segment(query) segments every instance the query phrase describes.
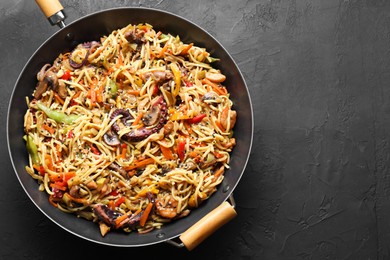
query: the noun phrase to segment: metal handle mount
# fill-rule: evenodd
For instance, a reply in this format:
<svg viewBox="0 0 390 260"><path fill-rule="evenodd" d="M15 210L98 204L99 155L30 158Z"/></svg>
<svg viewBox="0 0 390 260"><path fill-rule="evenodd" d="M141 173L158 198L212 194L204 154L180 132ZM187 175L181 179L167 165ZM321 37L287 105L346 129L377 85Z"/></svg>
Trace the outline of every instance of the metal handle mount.
<svg viewBox="0 0 390 260"><path fill-rule="evenodd" d="M234 218L237 214L235 210L235 203L234 199L231 194L229 198L228 197L229 202L225 201L219 206L205 216L182 234L181 234L179 238L182 242L177 242L170 240L165 241L165 242L177 247L185 247L190 251L200 244L203 241L218 229L228 222Z"/></svg>
<svg viewBox="0 0 390 260"><path fill-rule="evenodd" d="M49 21L51 25L57 25L61 28L65 27L66 26L64 21L66 17L66 15L63 9L64 9L60 2L57 0L35 0L38 5L42 11Z"/></svg>

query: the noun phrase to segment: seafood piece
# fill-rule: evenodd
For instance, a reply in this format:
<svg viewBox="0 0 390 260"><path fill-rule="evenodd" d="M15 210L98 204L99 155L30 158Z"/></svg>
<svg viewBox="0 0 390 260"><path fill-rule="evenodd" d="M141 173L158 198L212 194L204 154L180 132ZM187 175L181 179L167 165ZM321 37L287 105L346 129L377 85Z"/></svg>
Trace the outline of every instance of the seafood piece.
<svg viewBox="0 0 390 260"><path fill-rule="evenodd" d="M222 127L227 131L232 130L236 122L236 118L237 114L235 110L231 110L227 108L226 108L222 111L221 115L221 119L220 119Z"/></svg>
<svg viewBox="0 0 390 260"><path fill-rule="evenodd" d="M98 204L93 207L94 214L95 213L99 219L105 223L110 226L115 226L115 220L119 217L123 215L123 214L117 211L113 210L112 210L107 206L103 204Z"/></svg>
<svg viewBox="0 0 390 260"><path fill-rule="evenodd" d="M215 83L220 83L224 81L225 81L226 77L226 76L220 73L216 73L206 72L205 78Z"/></svg>
<svg viewBox="0 0 390 260"><path fill-rule="evenodd" d="M162 200L164 199L156 199L155 203L157 212L162 217L171 219L177 216L177 212L176 210L178 203L173 197L169 196L168 199Z"/></svg>
<svg viewBox="0 0 390 260"><path fill-rule="evenodd" d="M153 122L157 126L150 128L144 127L138 128L140 129L135 129L130 132L123 135L122 138L126 141L132 142L136 141L140 141L146 138L152 134L159 131L165 124L167 120L167 106L164 100L163 96L159 96L152 100L151 109L146 115L152 117L148 121L148 127ZM121 121L125 126L129 126L128 120L133 118L129 112L125 109L116 109L112 114L110 118L113 119L119 115L122 115ZM117 135L120 130L120 126L115 122L112 126L112 129Z"/></svg>
<svg viewBox="0 0 390 260"><path fill-rule="evenodd" d="M108 168L119 173L120 174L124 177L127 177L127 173L125 169L117 164L115 163L110 163L112 164L108 165Z"/></svg>
<svg viewBox="0 0 390 260"><path fill-rule="evenodd" d="M133 214L130 215L119 223L116 223L117 218L123 216L123 214L118 211L110 209L107 205L102 204L98 204L93 207L94 214L95 213L99 220L105 223L106 225L117 228L124 228L128 227L132 229L136 227L139 222L142 215L143 215L144 211L139 212L141 213L135 214L137 215Z"/></svg>
<svg viewBox="0 0 390 260"><path fill-rule="evenodd" d="M160 71L146 72L144 76L145 80L148 80L151 76L155 82L158 83L164 83L168 81L173 78L173 75L171 71L167 70L165 71Z"/></svg>
<svg viewBox="0 0 390 260"><path fill-rule="evenodd" d="M69 64L72 68L76 69L80 68L87 63L90 53L100 46L100 43L96 42L97 41L93 41L91 42L87 42L79 44L75 49L71 52L69 60ZM85 55L83 56L80 55Z"/></svg>
<svg viewBox="0 0 390 260"><path fill-rule="evenodd" d="M146 40L144 36L145 32L144 31L137 28L135 28L135 29L131 31L127 31L124 35L125 39L130 43L143 44L141 43L146 42Z"/></svg>
<svg viewBox="0 0 390 260"><path fill-rule="evenodd" d="M112 146L116 146L120 145L120 141L118 135L112 131L110 130L103 135L103 139L106 144Z"/></svg>
<svg viewBox="0 0 390 260"><path fill-rule="evenodd" d="M66 98L67 94L67 91L65 83L59 81L57 76L55 72L53 71L53 67L50 67L50 64L45 64L40 71L37 76L38 81L34 95L34 98L39 99L40 99L43 93L46 92L49 87L50 87L62 98Z"/></svg>

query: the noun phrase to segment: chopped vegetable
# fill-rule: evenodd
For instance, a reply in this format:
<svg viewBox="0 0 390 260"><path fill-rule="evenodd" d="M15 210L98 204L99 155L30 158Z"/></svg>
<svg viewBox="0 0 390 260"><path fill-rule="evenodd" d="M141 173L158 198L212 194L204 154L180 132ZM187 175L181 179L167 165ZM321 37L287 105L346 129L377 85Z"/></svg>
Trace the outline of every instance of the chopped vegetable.
<svg viewBox="0 0 390 260"><path fill-rule="evenodd" d="M222 166L220 168L215 171L213 177L214 175L214 180L217 180L224 172L225 168L226 167Z"/></svg>
<svg viewBox="0 0 390 260"><path fill-rule="evenodd" d="M180 141L177 146L177 153L181 162L184 160L185 154L185 146L186 142L184 141Z"/></svg>
<svg viewBox="0 0 390 260"><path fill-rule="evenodd" d="M111 96L115 98L117 94L118 88L116 82L115 82L112 80L110 80L109 83L109 91L111 95Z"/></svg>
<svg viewBox="0 0 390 260"><path fill-rule="evenodd" d="M125 198L126 197L122 196L118 198L115 203L115 206L118 207L124 202L125 202Z"/></svg>
<svg viewBox="0 0 390 260"><path fill-rule="evenodd" d="M125 168L126 171L128 171L139 168L146 166L150 164L154 163L154 159L152 158L147 158L145 159L136 161L130 165L126 167Z"/></svg>
<svg viewBox="0 0 390 260"><path fill-rule="evenodd" d="M61 79L65 80L69 80L71 76L70 71L68 70L66 70L62 76Z"/></svg>
<svg viewBox="0 0 390 260"><path fill-rule="evenodd" d="M184 112L181 111L176 111L170 116L170 120L175 121L187 119L189 119L191 118L187 115L182 113Z"/></svg>
<svg viewBox="0 0 390 260"><path fill-rule="evenodd" d="M171 69L174 75L174 79L175 85L172 91L173 98L174 96L175 98L178 94L180 89L181 83L181 73L178 67L175 63L171 63L170 66Z"/></svg>
<svg viewBox="0 0 390 260"><path fill-rule="evenodd" d="M40 159L38 153L38 149L35 143L34 142L33 137L29 135L27 135L27 140L26 144L28 153L29 153L32 160L33 164L38 165L40 164Z"/></svg>
<svg viewBox="0 0 390 260"><path fill-rule="evenodd" d="M187 122L191 124L195 124L200 122L202 121L205 116L206 118L206 114L200 114L192 118L187 120Z"/></svg>
<svg viewBox="0 0 390 260"><path fill-rule="evenodd" d="M164 146L160 144L160 149L162 153L167 160L173 160L174 158L173 154L170 148Z"/></svg>
<svg viewBox="0 0 390 260"><path fill-rule="evenodd" d="M145 225L146 221L147 220L153 206L153 203L149 202L142 215L140 219L140 226L143 227Z"/></svg>
<svg viewBox="0 0 390 260"><path fill-rule="evenodd" d="M75 120L79 118L81 116L72 114L70 115L66 115L65 113L50 109L41 103L39 101L37 104L38 108L44 112L48 117L54 120L58 123L73 124Z"/></svg>

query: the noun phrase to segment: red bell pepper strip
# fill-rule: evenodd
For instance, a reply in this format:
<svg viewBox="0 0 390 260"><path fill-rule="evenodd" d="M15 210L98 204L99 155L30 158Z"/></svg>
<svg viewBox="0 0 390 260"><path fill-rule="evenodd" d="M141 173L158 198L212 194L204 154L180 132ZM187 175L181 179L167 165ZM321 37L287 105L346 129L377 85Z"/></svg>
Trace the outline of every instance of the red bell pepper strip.
<svg viewBox="0 0 390 260"><path fill-rule="evenodd" d="M195 124L201 122L202 120L206 115L207 114L200 114L192 118L187 120L187 122L191 124Z"/></svg>
<svg viewBox="0 0 390 260"><path fill-rule="evenodd" d="M90 144L90 148L93 154L98 155L100 155L100 151L92 144Z"/></svg>
<svg viewBox="0 0 390 260"><path fill-rule="evenodd" d="M69 80L71 76L70 71L68 70L66 70L62 76L61 79L65 80Z"/></svg>
<svg viewBox="0 0 390 260"><path fill-rule="evenodd" d="M183 161L185 156L185 146L186 142L184 141L180 141L177 146L177 153L179 157L180 161Z"/></svg>
<svg viewBox="0 0 390 260"><path fill-rule="evenodd" d="M121 196L122 197L119 197L115 203L115 206L118 207L124 202L125 202L125 197Z"/></svg>

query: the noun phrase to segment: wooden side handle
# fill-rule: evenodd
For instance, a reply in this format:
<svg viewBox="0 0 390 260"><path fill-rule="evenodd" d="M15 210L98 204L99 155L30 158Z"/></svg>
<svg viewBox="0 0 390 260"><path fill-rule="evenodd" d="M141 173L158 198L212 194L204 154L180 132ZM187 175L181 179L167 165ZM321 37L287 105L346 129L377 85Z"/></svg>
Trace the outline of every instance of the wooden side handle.
<svg viewBox="0 0 390 260"><path fill-rule="evenodd" d="M218 229L227 223L234 218L237 214L234 208L226 201L219 206L217 208L210 212L200 220L183 233L181 234L180 239L188 250L192 250L213 233Z"/></svg>
<svg viewBox="0 0 390 260"><path fill-rule="evenodd" d="M60 11L63 10L63 6L61 4L58 0L35 0L38 5L46 17L49 18Z"/></svg>

